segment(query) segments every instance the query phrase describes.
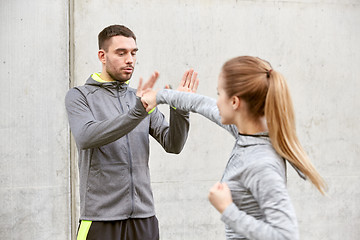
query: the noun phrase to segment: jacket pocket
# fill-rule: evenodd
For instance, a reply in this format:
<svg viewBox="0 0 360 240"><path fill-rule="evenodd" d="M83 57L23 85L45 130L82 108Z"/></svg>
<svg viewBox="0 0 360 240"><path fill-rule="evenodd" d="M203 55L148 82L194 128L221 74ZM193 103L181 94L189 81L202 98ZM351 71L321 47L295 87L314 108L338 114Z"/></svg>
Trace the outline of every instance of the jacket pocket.
<svg viewBox="0 0 360 240"><path fill-rule="evenodd" d="M130 209L131 204L130 197L130 179L128 165L117 163L109 164L93 166L90 169L88 181L86 208L89 214L89 215L99 217L103 216L110 219L115 217L119 217L127 214L127 209Z"/></svg>

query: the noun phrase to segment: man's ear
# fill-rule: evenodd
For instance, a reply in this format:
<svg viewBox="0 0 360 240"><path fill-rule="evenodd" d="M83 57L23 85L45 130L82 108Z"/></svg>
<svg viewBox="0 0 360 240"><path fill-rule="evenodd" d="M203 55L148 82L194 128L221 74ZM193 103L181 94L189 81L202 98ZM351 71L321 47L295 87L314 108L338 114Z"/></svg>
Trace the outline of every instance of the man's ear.
<svg viewBox="0 0 360 240"><path fill-rule="evenodd" d="M98 51L98 57L100 61L104 64L106 63L106 59L105 54L106 56L105 50L101 49Z"/></svg>
<svg viewBox="0 0 360 240"><path fill-rule="evenodd" d="M232 96L234 97L231 97L231 101L233 109L235 110L239 109L242 103L242 100L238 97L236 96Z"/></svg>

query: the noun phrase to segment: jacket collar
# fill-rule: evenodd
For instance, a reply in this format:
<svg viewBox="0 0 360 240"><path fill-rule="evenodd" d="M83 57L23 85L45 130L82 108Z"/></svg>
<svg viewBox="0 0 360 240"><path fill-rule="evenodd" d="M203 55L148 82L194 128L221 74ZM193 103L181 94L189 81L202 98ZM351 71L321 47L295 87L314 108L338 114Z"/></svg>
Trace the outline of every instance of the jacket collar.
<svg viewBox="0 0 360 240"><path fill-rule="evenodd" d="M100 77L101 73L96 72L92 74L91 77L93 79L98 82L102 83L106 83L110 81L104 81L106 80L104 80ZM128 80L125 82L123 83L129 84L130 80ZM112 82L117 82L115 81L111 81Z"/></svg>
<svg viewBox="0 0 360 240"><path fill-rule="evenodd" d="M96 86L108 89L127 89L129 81L131 80L129 80L125 82L113 81L109 82L105 81L100 78L100 73L95 73L91 75L86 82L86 85Z"/></svg>
<svg viewBox="0 0 360 240"><path fill-rule="evenodd" d="M252 135L247 134L243 134L239 133L237 139L237 144L242 147L245 147L255 145L271 145L270 139L268 133L266 132L261 132L263 133L250 134Z"/></svg>

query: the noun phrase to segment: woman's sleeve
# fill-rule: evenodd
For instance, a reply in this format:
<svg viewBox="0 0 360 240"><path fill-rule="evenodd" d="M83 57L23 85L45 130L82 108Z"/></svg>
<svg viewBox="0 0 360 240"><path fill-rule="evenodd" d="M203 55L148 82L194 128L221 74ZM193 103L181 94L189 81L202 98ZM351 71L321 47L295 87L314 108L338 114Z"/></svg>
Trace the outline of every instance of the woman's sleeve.
<svg viewBox="0 0 360 240"><path fill-rule="evenodd" d="M232 125L225 125L221 123L221 119L218 108L216 104L216 100L212 98L205 96L193 93L182 92L173 90L163 89L157 93L156 100L158 104L167 104L178 109L185 111L197 113L207 118L221 127L225 129L231 133L235 138L238 133L236 126Z"/></svg>
<svg viewBox="0 0 360 240"><path fill-rule="evenodd" d="M267 166L264 164L259 164L245 172L243 181L245 185L257 201L261 210L264 215L264 219L259 220L248 214L240 209L234 204L230 205L223 213L221 218L223 222L236 232L243 235L247 238L256 240L265 239L269 240L280 239L287 239L295 240L299 239L297 222L294 210L289 197L284 179L279 172L274 166Z"/></svg>

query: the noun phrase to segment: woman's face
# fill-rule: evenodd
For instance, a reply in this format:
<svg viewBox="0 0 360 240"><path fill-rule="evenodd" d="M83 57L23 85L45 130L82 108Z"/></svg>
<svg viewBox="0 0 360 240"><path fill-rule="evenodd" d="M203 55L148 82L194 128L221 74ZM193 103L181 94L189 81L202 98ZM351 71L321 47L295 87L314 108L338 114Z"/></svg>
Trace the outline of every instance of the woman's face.
<svg viewBox="0 0 360 240"><path fill-rule="evenodd" d="M226 93L223 86L223 78L221 73L218 79L217 96L218 94L217 105L221 118L222 125L223 124L233 124L235 110L233 108L232 101L231 99Z"/></svg>

